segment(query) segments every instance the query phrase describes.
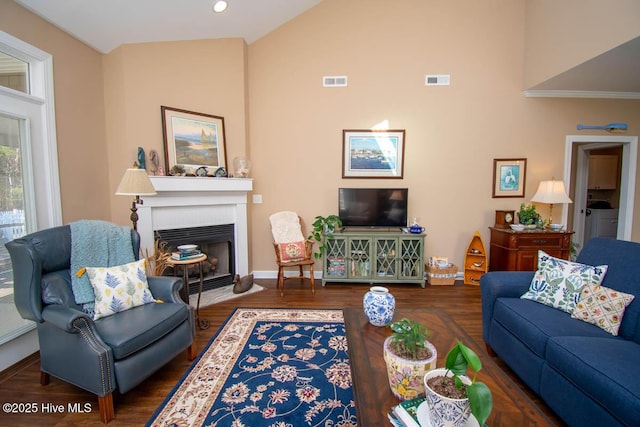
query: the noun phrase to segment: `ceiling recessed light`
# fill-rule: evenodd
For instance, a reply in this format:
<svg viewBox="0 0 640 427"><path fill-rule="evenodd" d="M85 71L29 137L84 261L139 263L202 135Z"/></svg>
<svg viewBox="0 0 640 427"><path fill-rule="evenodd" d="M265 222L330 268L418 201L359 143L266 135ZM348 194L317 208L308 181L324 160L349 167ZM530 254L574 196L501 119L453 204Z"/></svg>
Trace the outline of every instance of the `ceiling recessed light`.
<svg viewBox="0 0 640 427"><path fill-rule="evenodd" d="M226 10L228 5L227 1L223 0L218 0L213 6L213 8L214 12L219 13L220 13Z"/></svg>

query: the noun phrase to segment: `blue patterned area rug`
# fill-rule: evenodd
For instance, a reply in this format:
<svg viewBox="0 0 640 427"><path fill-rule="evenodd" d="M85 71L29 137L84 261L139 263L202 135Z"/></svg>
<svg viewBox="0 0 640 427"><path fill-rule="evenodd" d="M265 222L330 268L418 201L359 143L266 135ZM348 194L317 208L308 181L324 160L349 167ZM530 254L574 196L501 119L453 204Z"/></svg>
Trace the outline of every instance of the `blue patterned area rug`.
<svg viewBox="0 0 640 427"><path fill-rule="evenodd" d="M245 427L356 426L356 416L342 310L269 309L237 308L228 319L148 422L146 426L180 426Z"/></svg>

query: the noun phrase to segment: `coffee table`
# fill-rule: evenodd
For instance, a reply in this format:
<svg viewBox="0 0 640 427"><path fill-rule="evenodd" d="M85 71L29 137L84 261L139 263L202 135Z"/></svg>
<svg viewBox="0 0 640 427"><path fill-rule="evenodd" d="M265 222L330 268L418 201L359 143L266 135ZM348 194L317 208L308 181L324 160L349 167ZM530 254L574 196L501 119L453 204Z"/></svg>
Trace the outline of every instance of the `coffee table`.
<svg viewBox="0 0 640 427"><path fill-rule="evenodd" d="M493 362L484 349L472 340L450 316L439 310L397 309L393 320L398 320L405 317L418 321L426 325L430 332L430 340L438 350L437 367L443 367L446 354L455 344L458 338L479 355L483 364L483 368L478 375L479 380L486 383L492 392L494 401L493 411L487 422L488 426L550 426L554 425L526 394ZM359 426L368 427L384 426L388 427L390 423L387 416L393 406L400 402L392 393L388 383L385 363L383 357L383 341L392 333L389 327L374 327L367 320L362 309L345 308L344 315L357 416Z"/></svg>

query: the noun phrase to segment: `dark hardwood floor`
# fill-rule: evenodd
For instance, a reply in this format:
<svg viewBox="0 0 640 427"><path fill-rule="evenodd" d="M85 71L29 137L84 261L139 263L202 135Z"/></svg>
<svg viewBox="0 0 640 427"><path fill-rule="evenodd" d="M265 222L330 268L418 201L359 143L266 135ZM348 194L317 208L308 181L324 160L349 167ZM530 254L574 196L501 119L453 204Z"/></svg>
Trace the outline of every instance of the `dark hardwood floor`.
<svg viewBox="0 0 640 427"><path fill-rule="evenodd" d="M3 412L0 418L0 425L15 426L53 426L102 425L97 408L97 398L92 394L52 377L49 386L40 386L39 359L36 354L0 373L0 399L1 403L36 403L37 413L27 414L8 414ZM208 330L197 330L197 349L201 351L235 307L339 308L352 307L361 307L364 294L368 291L370 285L330 284L323 288L317 280L316 294L312 295L307 280L302 286L298 280L287 281L284 297L280 297L275 285L275 280L256 280L265 290L204 308L200 310L201 315L212 323ZM457 282L455 286L428 286L423 289L416 285L387 285L394 297L398 308L435 308L446 311L478 344L482 345L480 289ZM108 425L119 426L143 426L190 365L186 353L176 358L163 369L128 393L114 396L116 418ZM493 359L500 365L555 424L563 425L552 412L509 371L499 359ZM68 406L76 404L84 408L86 403L92 409L87 413L71 413ZM55 408L64 408L62 413L50 412Z"/></svg>

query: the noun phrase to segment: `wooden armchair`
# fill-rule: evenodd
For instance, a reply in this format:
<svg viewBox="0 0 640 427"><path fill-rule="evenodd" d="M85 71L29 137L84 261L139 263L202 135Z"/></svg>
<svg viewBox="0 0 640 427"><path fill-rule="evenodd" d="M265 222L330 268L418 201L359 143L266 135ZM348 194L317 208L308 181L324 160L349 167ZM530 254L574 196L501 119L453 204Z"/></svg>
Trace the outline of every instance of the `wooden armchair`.
<svg viewBox="0 0 640 427"><path fill-rule="evenodd" d="M304 265L309 266L309 278L311 285L312 294L315 294L315 284L313 267L315 262L312 252L313 242L305 238L305 229L304 222L295 212L287 211L283 211L274 214L269 217L273 239L273 243L278 269L278 274L277 283L280 290L280 295L284 296L284 284L285 280L294 279L300 279L302 283L306 277L303 270ZM285 268L289 267L298 267L299 271L299 275L285 277Z"/></svg>

